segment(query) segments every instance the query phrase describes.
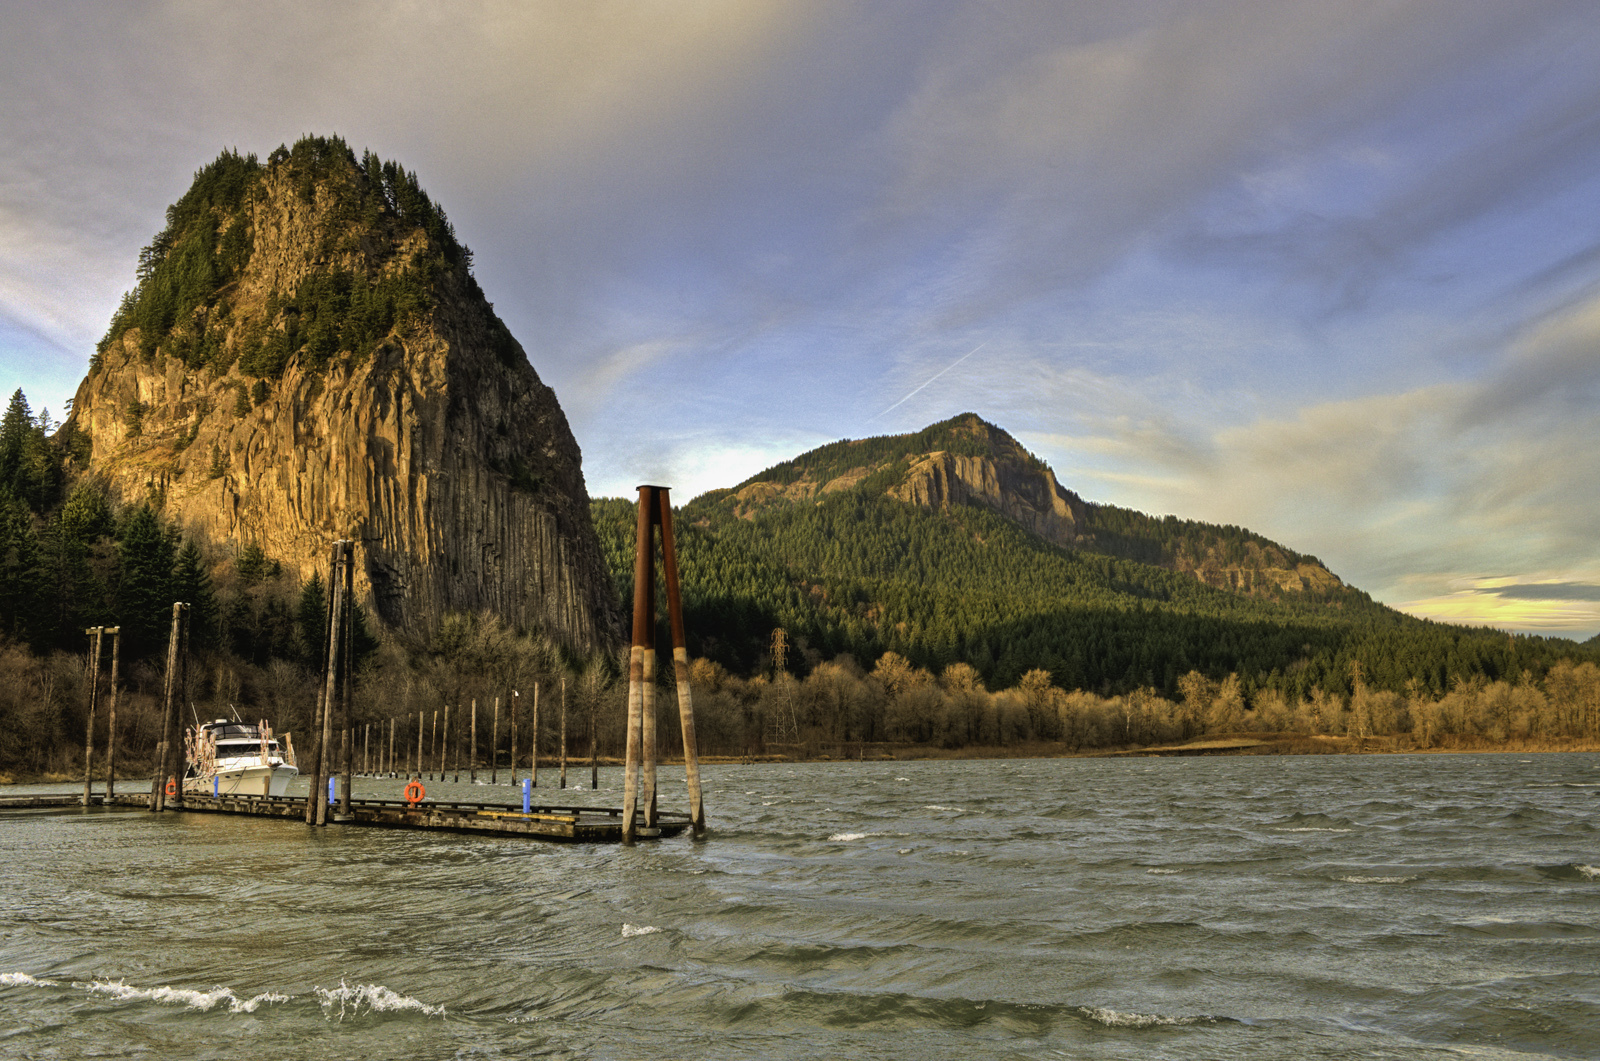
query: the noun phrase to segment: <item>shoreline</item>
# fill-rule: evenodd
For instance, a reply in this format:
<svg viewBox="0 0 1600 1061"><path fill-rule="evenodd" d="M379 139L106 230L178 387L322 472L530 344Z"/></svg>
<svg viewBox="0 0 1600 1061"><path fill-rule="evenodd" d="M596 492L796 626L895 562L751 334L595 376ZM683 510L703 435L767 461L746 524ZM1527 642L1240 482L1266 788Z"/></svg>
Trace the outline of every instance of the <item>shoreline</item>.
<svg viewBox="0 0 1600 1061"><path fill-rule="evenodd" d="M1011 746L979 746L951 749L928 745L867 744L864 748L834 745L839 754L818 751L812 755L769 751L755 755L701 755L698 760L705 765L736 765L817 763L1096 758L1151 758L1264 755L1354 755L1545 754L1600 753L1600 740L1524 741L1494 744L1454 739L1446 745L1422 748L1408 737L1355 738L1338 736L1287 734L1212 736L1187 743L1071 750L1060 744L1037 743ZM82 784L82 775L0 771L0 785ZM149 784L148 774L118 774L117 783ZM601 756L597 764L611 769L625 765L621 758ZM589 769L589 759L568 760L568 773ZM682 766L683 760L678 755L658 758L659 766ZM559 771L559 765L540 761L540 773ZM96 787L104 789L104 776L94 777ZM480 766L479 775L489 772Z"/></svg>

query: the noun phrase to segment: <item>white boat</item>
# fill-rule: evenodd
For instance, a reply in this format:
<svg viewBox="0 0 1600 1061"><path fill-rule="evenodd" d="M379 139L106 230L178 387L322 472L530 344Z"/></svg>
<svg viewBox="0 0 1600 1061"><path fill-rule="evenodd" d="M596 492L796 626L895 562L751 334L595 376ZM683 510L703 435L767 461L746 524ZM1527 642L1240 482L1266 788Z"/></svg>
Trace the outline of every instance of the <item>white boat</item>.
<svg viewBox="0 0 1600 1061"><path fill-rule="evenodd" d="M265 721L255 724L219 719L189 729L186 740L188 764L184 781L185 794L250 795L284 796L291 780L298 775L292 744L287 733L280 742Z"/></svg>

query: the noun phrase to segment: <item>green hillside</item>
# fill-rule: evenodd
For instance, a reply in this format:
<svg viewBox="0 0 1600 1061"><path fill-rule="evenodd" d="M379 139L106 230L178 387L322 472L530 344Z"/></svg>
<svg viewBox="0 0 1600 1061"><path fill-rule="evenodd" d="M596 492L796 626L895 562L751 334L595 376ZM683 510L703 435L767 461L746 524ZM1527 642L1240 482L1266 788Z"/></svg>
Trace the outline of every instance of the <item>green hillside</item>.
<svg viewBox="0 0 1600 1061"><path fill-rule="evenodd" d="M938 510L889 497L919 453L955 445L978 457L979 441L949 434L959 418L915 435L831 444L764 472L730 490L712 491L680 509L677 522L690 650L747 676L762 670L771 630L779 625L816 660L849 653L868 666L886 650L936 671L958 660L975 666L991 688L1009 687L1031 668L1044 667L1058 686L1114 693L1146 685L1170 692L1190 669L1216 677L1237 672L1249 690L1270 686L1291 694L1349 689L1353 660L1371 684L1399 691L1414 677L1437 695L1462 678L1540 674L1556 659L1596 655L1562 639L1508 638L1503 632L1442 625L1406 617L1337 582L1269 595L1219 589L1189 573L1113 553L1172 557L1208 538L1247 560L1246 549L1316 564L1250 532L1090 505L1076 548L1051 543L983 504L959 504ZM591 510L623 600L631 599L634 511L629 501L602 498ZM854 484L807 495L794 486L849 478L868 469ZM762 484L786 488L779 496Z"/></svg>

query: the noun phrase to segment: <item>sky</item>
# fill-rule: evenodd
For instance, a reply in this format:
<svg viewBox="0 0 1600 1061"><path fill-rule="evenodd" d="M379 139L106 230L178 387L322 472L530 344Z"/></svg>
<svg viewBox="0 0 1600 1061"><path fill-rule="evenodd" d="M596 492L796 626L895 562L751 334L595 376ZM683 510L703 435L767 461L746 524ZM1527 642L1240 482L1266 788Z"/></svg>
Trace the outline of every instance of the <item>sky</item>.
<svg viewBox="0 0 1600 1061"><path fill-rule="evenodd" d="M637 482L670 483L679 502L831 440L905 432L971 410L1013 433L1084 499L1249 528L1317 558L1377 599L1419 616L1585 639L1600 629L1600 21L1588 3L1206 1L786 2L249 3L0 3L0 383L60 416L166 208L224 147L265 154L308 133L335 134L413 169L474 251L479 282L562 404L581 447L591 495L630 495Z"/></svg>

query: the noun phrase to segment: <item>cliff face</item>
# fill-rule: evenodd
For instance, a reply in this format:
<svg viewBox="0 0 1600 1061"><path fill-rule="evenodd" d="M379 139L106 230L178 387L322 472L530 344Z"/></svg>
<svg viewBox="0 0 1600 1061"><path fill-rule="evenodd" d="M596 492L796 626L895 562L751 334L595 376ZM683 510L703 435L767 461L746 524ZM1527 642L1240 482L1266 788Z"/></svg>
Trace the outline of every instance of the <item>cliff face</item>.
<svg viewBox="0 0 1600 1061"><path fill-rule="evenodd" d="M91 467L123 501L153 500L191 533L218 546L254 543L303 579L325 566L331 540L356 540L358 594L387 625L413 638L427 637L445 612L489 609L521 628L541 628L579 648L610 645L621 625L590 518L579 450L554 394L539 378L470 275L470 256L411 176L370 156L360 162L337 140L304 142L262 164L227 156L201 174L141 263L141 287L126 301L75 399L71 419L92 441Z"/></svg>

